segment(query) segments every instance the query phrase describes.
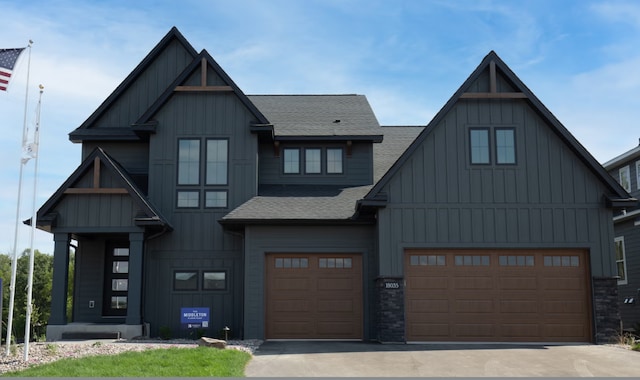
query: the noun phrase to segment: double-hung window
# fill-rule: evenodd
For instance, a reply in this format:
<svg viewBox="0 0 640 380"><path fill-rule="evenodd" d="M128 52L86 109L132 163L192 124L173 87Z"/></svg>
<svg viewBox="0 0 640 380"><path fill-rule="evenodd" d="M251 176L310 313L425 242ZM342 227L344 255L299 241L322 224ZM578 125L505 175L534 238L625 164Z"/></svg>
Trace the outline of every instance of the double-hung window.
<svg viewBox="0 0 640 380"><path fill-rule="evenodd" d="M284 160L283 163L284 165L283 170L285 174L300 174L300 149L296 148L285 148L283 151Z"/></svg>
<svg viewBox="0 0 640 380"><path fill-rule="evenodd" d="M619 169L619 182L624 189L628 192L631 192L630 167L626 166Z"/></svg>
<svg viewBox="0 0 640 380"><path fill-rule="evenodd" d="M495 128L496 152L496 164L516 164L515 149L515 133L513 128Z"/></svg>
<svg viewBox="0 0 640 380"><path fill-rule="evenodd" d="M614 238L614 241L616 257L617 274L619 278L618 280L618 284L621 285L627 284L627 278L626 259L624 237L622 236Z"/></svg>
<svg viewBox="0 0 640 380"><path fill-rule="evenodd" d="M319 148L305 148L305 174L320 174L322 170L322 162L321 158L322 154L322 150Z"/></svg>
<svg viewBox="0 0 640 380"><path fill-rule="evenodd" d="M343 174L343 148L328 148L326 151L326 170L328 174Z"/></svg>
<svg viewBox="0 0 640 380"><path fill-rule="evenodd" d="M489 128L471 128L470 131L471 164L489 164L490 162Z"/></svg>
<svg viewBox="0 0 640 380"><path fill-rule="evenodd" d="M229 140L224 138L209 138L204 140L205 150L201 149L202 142L200 138L194 139L187 138L178 140L178 164L177 183L178 187L176 204L178 208L201 208L202 193L204 192L204 208L227 208L229 154L228 150ZM204 184L200 178L204 174Z"/></svg>

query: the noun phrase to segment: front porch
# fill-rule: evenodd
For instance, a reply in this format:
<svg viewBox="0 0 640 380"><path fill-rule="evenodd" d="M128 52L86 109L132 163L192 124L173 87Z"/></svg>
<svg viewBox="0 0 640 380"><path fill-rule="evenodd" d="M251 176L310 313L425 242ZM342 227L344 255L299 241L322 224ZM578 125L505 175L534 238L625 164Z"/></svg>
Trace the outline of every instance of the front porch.
<svg viewBox="0 0 640 380"><path fill-rule="evenodd" d="M145 329L143 325L111 324L91 323L81 323L75 322L64 325L48 325L46 333L47 341L56 341L74 339L131 339L137 337L148 335L148 329Z"/></svg>

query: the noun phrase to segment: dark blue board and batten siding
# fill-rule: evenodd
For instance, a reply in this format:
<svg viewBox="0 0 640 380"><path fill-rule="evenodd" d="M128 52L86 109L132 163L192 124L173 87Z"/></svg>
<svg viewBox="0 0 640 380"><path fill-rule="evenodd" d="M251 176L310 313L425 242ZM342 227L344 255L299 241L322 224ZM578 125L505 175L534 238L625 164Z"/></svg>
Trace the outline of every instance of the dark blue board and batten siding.
<svg viewBox="0 0 640 380"><path fill-rule="evenodd" d="M635 225L635 218L632 218L627 221L616 223L615 227L616 233L616 237L624 237L627 278L626 284L619 284L619 305L621 318L625 329L638 328L640 323L640 279L638 275L640 272L640 234L639 230L640 226ZM624 303L625 298L628 300L633 298L633 303Z"/></svg>
<svg viewBox="0 0 640 380"><path fill-rule="evenodd" d="M182 44L178 40L174 40L167 46L127 89L116 101L111 104L109 111L102 114L93 124L93 128L128 128L144 113L169 86L176 77L193 61L194 55Z"/></svg>
<svg viewBox="0 0 640 380"><path fill-rule="evenodd" d="M260 144L259 149L260 164L259 171L260 184L269 185L318 185L349 186L370 185L373 181L373 169L371 164L373 160L373 147L371 142L352 142L351 155L347 154L346 144L333 142L315 143L306 142L300 143L287 142L281 143L279 149L280 155L276 156L273 143ZM322 148L322 173L316 174L305 174L304 148ZM343 174L326 174L326 148L342 148L344 152L343 159ZM283 152L284 148L300 148L300 174L283 174Z"/></svg>
<svg viewBox="0 0 640 380"><path fill-rule="evenodd" d="M601 182L529 105L525 100L459 100L434 128L390 180L382 191L388 194L389 204L379 212L379 226L380 266L382 275L399 276L403 274L403 249L408 248L525 248L566 247L590 249L592 276L614 276L615 264L609 237L612 233L611 211L603 207L603 196L607 191ZM513 165L470 165L468 131L470 127L508 127L515 128L517 164Z"/></svg>
<svg viewBox="0 0 640 380"><path fill-rule="evenodd" d="M148 241L145 274L145 288L151 290L144 295L145 321L150 323L152 335L158 335L161 327L170 328L173 335L184 335L189 333L181 330L179 314L181 307L209 307L211 311L211 323L205 334L217 336L223 327L228 326L232 331L232 336L238 337L241 331L243 271L242 239L240 235L225 231L217 221L230 211L257 194L257 137L250 133L250 124L257 120L233 92L206 92L188 93L182 92L174 94L153 118L158 121L157 132L150 137L149 162L149 199L171 223L174 228L172 232ZM200 138L202 153L206 148L206 138L223 138L229 141L228 186L177 186L177 147L179 138ZM177 270L197 270L199 277L199 291L173 291L173 273ZM203 270L226 271L228 289L217 291L202 291L202 274ZM200 207L196 209L176 209L176 196L178 188L200 190ZM228 208L216 209L204 208L204 189L209 190L228 190ZM209 70L207 77L209 85L220 85L223 81ZM200 183L205 182L204 161L204 152L201 156Z"/></svg>

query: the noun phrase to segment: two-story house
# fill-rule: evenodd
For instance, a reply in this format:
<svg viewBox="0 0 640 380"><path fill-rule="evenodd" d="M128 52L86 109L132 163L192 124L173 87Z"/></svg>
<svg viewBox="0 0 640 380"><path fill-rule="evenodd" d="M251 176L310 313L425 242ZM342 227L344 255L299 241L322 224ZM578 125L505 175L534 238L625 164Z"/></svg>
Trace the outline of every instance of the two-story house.
<svg viewBox="0 0 640 380"><path fill-rule="evenodd" d="M207 315L206 323L196 324L202 334L217 336L227 326L231 337L267 339L346 339L386 341L605 342L619 325L612 216L615 209L628 206L633 201L493 51L489 53L428 125L420 127L381 127L364 95L245 95L205 50L198 53L174 27L82 125L70 133L70 141L82 144L82 163L38 211L37 227L52 233L55 243L51 317L47 329L47 339L56 340L71 332L118 332L125 337L140 335L194 335L185 315ZM71 243L76 244L72 311L68 314L66 298L69 282L69 255Z"/></svg>
<svg viewBox="0 0 640 380"><path fill-rule="evenodd" d="M613 218L615 235L614 239L619 290L619 306L624 330L637 330L640 326L640 217L640 208L631 206L615 213ZM617 179L623 188L635 198L640 197L640 145L614 158L603 164L613 178Z"/></svg>

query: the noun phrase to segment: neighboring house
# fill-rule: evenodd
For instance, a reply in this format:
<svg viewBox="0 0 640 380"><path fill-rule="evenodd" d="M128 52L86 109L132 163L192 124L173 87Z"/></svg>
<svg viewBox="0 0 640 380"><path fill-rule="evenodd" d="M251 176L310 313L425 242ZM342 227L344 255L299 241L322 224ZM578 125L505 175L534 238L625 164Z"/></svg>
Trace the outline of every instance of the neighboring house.
<svg viewBox="0 0 640 380"><path fill-rule="evenodd" d="M624 330L636 329L640 323L640 208L631 206L615 213L613 218L615 235L614 239L618 279L620 312ZM624 189L636 198L640 198L640 145L602 164L613 178L617 179Z"/></svg>
<svg viewBox="0 0 640 380"><path fill-rule="evenodd" d="M198 54L174 27L106 100L69 138L82 146L82 163L38 211L37 227L52 233L55 243L51 316L46 337L53 341L70 332L120 332L125 338L143 334L184 336L202 333L219 337L227 326L231 337L267 339L347 339L385 341L603 342L616 332L619 322L612 216L615 209L627 207L633 200L492 51L426 127L380 127L364 95L245 95L205 50ZM72 317L67 319L68 264L71 241L76 243ZM182 309L207 314L207 323L190 330Z"/></svg>

